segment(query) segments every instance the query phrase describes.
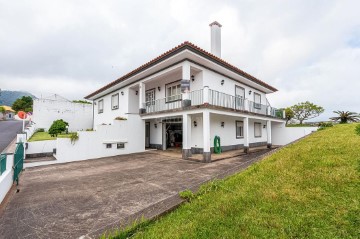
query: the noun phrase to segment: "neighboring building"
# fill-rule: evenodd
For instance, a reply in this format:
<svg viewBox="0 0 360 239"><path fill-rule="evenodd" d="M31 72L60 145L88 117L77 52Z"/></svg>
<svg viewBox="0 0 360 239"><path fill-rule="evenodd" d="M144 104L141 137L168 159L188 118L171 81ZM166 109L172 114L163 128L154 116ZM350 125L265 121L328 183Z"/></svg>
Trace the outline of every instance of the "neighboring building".
<svg viewBox="0 0 360 239"><path fill-rule="evenodd" d="M0 106L1 107L2 107L6 110L5 111L4 113L0 112L0 120L13 120L15 115L15 112L11 107L7 106Z"/></svg>
<svg viewBox="0 0 360 239"><path fill-rule="evenodd" d="M272 146L272 128L284 125L283 112L272 107L267 99L266 95L277 91L277 89L232 65L221 59L221 25L215 21L211 25L211 53L208 52L189 42L185 42L85 97L85 98L94 102L94 128L103 124L112 124L115 117L128 117L129 113L141 119L138 127L143 130L137 140L139 147L166 150L170 148L182 149L183 158L187 158L196 153L202 153L205 162L210 162L215 135L220 137L222 150L243 149L248 152L249 147L264 145ZM122 131L117 134L122 135Z"/></svg>
<svg viewBox="0 0 360 239"><path fill-rule="evenodd" d="M74 103L60 96L55 94L55 95L45 98L34 99L33 104L33 113L32 120L36 125L37 128L43 128L47 131L55 119L56 120L62 119L69 123L69 131L73 131L91 129L93 124L93 113L92 104Z"/></svg>

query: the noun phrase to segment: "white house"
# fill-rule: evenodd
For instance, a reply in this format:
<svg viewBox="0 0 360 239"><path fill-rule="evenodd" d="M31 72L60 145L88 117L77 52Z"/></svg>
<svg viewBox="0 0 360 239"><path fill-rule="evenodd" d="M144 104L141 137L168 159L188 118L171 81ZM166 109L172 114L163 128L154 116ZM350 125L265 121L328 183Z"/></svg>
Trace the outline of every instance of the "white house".
<svg viewBox="0 0 360 239"><path fill-rule="evenodd" d="M53 123L53 121L61 119L69 123L69 131L73 131L91 129L93 125L93 108L92 104L75 103L61 96L55 94L45 98L34 99L33 104L33 112L32 121L36 123L36 128L43 128L47 131Z"/></svg>
<svg viewBox="0 0 360 239"><path fill-rule="evenodd" d="M208 52L189 42L185 42L168 51L125 75L90 94L84 98L94 101L94 129L105 124L113 124L115 117L136 118L137 125L133 126L142 131L131 128L123 128L117 133L119 138L123 138L132 133L138 135L131 135L134 142L127 142L137 145L137 151L143 151L147 148L154 148L164 150L175 148L182 149L182 156L185 160L193 154L203 154L203 159L206 163L211 161L211 153L213 149L215 136L219 136L222 150L244 149L247 153L249 148L263 145L272 146L272 129L285 127L284 112L271 106L266 95L277 91L277 89L221 59L221 25L217 22L210 23L211 31L211 53Z"/></svg>

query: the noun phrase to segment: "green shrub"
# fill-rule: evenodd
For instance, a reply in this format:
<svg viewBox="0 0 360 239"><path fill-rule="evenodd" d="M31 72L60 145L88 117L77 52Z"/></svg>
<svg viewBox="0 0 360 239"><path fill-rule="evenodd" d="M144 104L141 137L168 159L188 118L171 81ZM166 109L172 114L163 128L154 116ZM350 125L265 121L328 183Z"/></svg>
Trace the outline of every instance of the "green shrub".
<svg viewBox="0 0 360 239"><path fill-rule="evenodd" d="M189 202L193 199L195 198L195 194L190 190L187 189L187 190L180 192L179 195L182 199L184 199Z"/></svg>
<svg viewBox="0 0 360 239"><path fill-rule="evenodd" d="M360 136L360 124L358 124L355 129L356 134Z"/></svg>
<svg viewBox="0 0 360 239"><path fill-rule="evenodd" d="M333 125L333 123L329 122L320 122L318 126L319 126L318 130L324 130L326 128L334 126Z"/></svg>
<svg viewBox="0 0 360 239"><path fill-rule="evenodd" d="M66 128L69 124L61 119L59 120L55 120L49 129L48 132L52 137L57 137L57 135L65 131L66 131L67 128Z"/></svg>
<svg viewBox="0 0 360 239"><path fill-rule="evenodd" d="M70 137L72 145L73 144L75 144L75 143L79 138L78 134L76 133L71 133Z"/></svg>
<svg viewBox="0 0 360 239"><path fill-rule="evenodd" d="M43 128L39 128L35 131L38 132L45 132L45 129Z"/></svg>
<svg viewBox="0 0 360 239"><path fill-rule="evenodd" d="M119 117L121 116L117 117L116 116L115 120L127 120L127 118L123 117Z"/></svg>

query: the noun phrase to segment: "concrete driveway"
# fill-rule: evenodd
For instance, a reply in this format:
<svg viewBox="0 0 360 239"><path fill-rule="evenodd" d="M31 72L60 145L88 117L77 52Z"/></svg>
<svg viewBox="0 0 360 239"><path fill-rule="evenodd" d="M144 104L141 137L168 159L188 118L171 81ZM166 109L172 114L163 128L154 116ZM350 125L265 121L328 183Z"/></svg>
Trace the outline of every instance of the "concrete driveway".
<svg viewBox="0 0 360 239"><path fill-rule="evenodd" d="M177 193L188 188L195 187L204 182L220 175L225 176L240 170L248 166L259 159L268 149L248 155L224 160L208 164L182 160L164 155L155 151L137 154L48 166L27 169L23 173L20 180L20 193L13 192L5 209L0 214L0 238L77 238L83 235L95 238L106 230L117 227L143 215L148 219L171 208L178 204L181 200Z"/></svg>
<svg viewBox="0 0 360 239"><path fill-rule="evenodd" d="M22 130L22 121L10 120L6 121L0 121L0 153L13 141L17 134L18 132L19 134Z"/></svg>

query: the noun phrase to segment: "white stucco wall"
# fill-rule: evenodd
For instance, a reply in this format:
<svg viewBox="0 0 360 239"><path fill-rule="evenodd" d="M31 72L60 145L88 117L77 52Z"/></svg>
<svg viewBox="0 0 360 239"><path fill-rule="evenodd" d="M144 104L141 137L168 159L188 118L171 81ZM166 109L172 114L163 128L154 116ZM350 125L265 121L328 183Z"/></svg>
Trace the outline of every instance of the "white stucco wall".
<svg viewBox="0 0 360 239"><path fill-rule="evenodd" d="M235 96L235 85L239 86L245 89L245 99L247 99L250 101L254 101L254 92L255 92L261 95L261 104L266 105L266 94L260 91L246 85L233 80L228 78L209 70L205 69L204 68L203 75L203 85L208 86L209 86L209 89L214 90L225 93L231 95ZM222 86L221 83L222 80L224 80L224 84ZM251 89L252 93L250 95L248 94Z"/></svg>
<svg viewBox="0 0 360 239"><path fill-rule="evenodd" d="M56 140L44 140L42 141L28 142L28 147L26 150L26 154L32 154L45 153L49 153L53 152L53 149L56 148Z"/></svg>
<svg viewBox="0 0 360 239"><path fill-rule="evenodd" d="M137 115L128 115L128 120L120 121L113 121L112 125L99 125L96 131L90 131L88 132L84 131L78 132L79 138L73 145L69 139L63 138L58 138L56 141L56 149L57 149L55 157L59 163L66 162L75 161L98 158L133 153L145 151L145 122ZM118 142L119 141L125 141L125 149L117 149L116 144L114 143L110 149L106 148L106 142Z"/></svg>
<svg viewBox="0 0 360 239"><path fill-rule="evenodd" d="M129 112L129 94L134 92L129 91L129 87L125 87L95 100L94 111L94 128L96 129L98 125L105 124L112 124L113 120L117 117L127 117L127 113L139 113L137 112ZM119 108L117 109L112 109L111 102L111 96L117 94L118 92L119 96ZM98 105L100 100L103 100L104 102L103 112L101 113L98 112ZM122 91L124 94L123 96L121 93Z"/></svg>
<svg viewBox="0 0 360 239"><path fill-rule="evenodd" d="M317 127L286 127L285 124L272 124L272 144L275 145L285 145L305 136L313 132L317 131Z"/></svg>
<svg viewBox="0 0 360 239"><path fill-rule="evenodd" d="M36 123L37 128L43 128L47 131L51 125L55 120L62 119L69 123L69 131L85 130L91 128L92 128L92 117L93 119L92 110L92 104L87 104L73 103L69 101L54 100L44 99L35 99L33 107L33 114L32 121Z"/></svg>
<svg viewBox="0 0 360 239"><path fill-rule="evenodd" d="M12 170L14 158L12 157L15 157L11 154L12 155L7 155L6 170L0 177L0 205L1 203L10 189L13 183L13 170Z"/></svg>

